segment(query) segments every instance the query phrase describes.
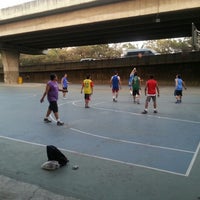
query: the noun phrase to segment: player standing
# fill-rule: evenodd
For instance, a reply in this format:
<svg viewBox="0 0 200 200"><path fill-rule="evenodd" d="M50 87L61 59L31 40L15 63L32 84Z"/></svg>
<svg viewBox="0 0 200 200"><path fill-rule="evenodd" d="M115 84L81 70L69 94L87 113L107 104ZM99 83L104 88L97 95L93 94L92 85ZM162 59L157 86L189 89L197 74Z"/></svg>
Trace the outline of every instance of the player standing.
<svg viewBox="0 0 200 200"><path fill-rule="evenodd" d="M91 75L87 75L85 80L84 80L82 84L81 92L81 94L84 89L85 108L89 108L89 103L91 96L93 93L93 89L94 85L92 80L91 79Z"/></svg>
<svg viewBox="0 0 200 200"><path fill-rule="evenodd" d="M66 98L66 94L68 91L68 85L69 83L67 78L67 74L64 74L64 75L61 80L61 84L64 91L63 92L63 98L65 99Z"/></svg>
<svg viewBox="0 0 200 200"><path fill-rule="evenodd" d="M174 94L176 98L177 101L174 103L178 103L178 104L182 102L182 91L184 86L185 90L186 90L185 82L181 79L181 76L177 74L175 80L175 90Z"/></svg>
<svg viewBox="0 0 200 200"><path fill-rule="evenodd" d="M132 91L133 99L134 103L140 104L140 97L141 83L140 76L139 78L136 71L134 74L134 77L132 81Z"/></svg>
<svg viewBox="0 0 200 200"><path fill-rule="evenodd" d="M148 104L152 98L153 101L154 111L154 113L157 113L157 109L156 94L156 92L159 98L159 90L157 81L154 79L153 75L150 75L150 79L146 82L145 91L145 96L147 95L145 103L145 108L143 112L141 113L143 114L147 114L148 112Z"/></svg>
<svg viewBox="0 0 200 200"><path fill-rule="evenodd" d="M120 88L121 90L121 82L120 77L119 77L117 72L115 72L115 74L111 77L110 82L110 87L112 87L113 102L117 102L118 94Z"/></svg>

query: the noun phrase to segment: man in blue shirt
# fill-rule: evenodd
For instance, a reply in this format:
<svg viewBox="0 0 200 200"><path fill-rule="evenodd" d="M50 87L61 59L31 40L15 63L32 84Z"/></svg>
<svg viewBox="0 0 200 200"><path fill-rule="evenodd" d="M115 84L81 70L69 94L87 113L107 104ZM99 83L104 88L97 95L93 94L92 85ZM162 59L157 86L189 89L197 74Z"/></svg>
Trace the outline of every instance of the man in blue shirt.
<svg viewBox="0 0 200 200"><path fill-rule="evenodd" d="M117 72L114 73L116 74L112 76L110 82L110 87L112 87L113 101L116 102L117 102L118 94L120 88L121 90L121 84L120 77L119 77Z"/></svg>
<svg viewBox="0 0 200 200"><path fill-rule="evenodd" d="M181 103L182 99L182 92L183 86L186 90L185 82L181 79L181 76L177 74L175 80L175 90L174 94L176 98L177 101L174 103Z"/></svg>
<svg viewBox="0 0 200 200"><path fill-rule="evenodd" d="M62 87L64 91L63 94L63 98L66 98L66 94L68 91L68 83L69 83L67 79L67 74L65 74L61 80Z"/></svg>

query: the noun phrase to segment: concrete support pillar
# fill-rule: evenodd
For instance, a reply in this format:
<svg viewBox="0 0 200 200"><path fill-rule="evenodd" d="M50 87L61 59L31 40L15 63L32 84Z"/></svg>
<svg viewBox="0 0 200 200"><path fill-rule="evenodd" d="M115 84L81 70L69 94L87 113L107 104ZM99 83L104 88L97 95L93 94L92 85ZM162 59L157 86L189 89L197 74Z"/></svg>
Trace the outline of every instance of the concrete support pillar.
<svg viewBox="0 0 200 200"><path fill-rule="evenodd" d="M20 53L18 51L12 50L2 50L1 53L2 57L2 61L4 73L4 83L9 84L17 83L19 75L19 59Z"/></svg>

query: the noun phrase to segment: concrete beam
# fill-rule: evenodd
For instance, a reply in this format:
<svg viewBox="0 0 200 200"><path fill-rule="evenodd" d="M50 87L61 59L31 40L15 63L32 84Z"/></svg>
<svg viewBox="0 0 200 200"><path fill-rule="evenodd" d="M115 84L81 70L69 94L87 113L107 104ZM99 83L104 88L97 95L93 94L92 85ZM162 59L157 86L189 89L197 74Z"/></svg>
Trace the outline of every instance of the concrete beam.
<svg viewBox="0 0 200 200"><path fill-rule="evenodd" d="M21 19L30 18L31 18L36 15L38 16L36 17L52 14L63 12L67 12L77 10L83 9L91 7L97 7L95 6L105 5L122 1L128 1L126 0L108 0L104 1L100 0L76 0L70 1L62 0L56 1L58 0L33 0L33 1L10 7L2 9L0 9L0 17L1 23L2 21L6 21L6 23L10 21L17 21Z"/></svg>
<svg viewBox="0 0 200 200"><path fill-rule="evenodd" d="M3 50L1 51L2 59L4 74L4 83L9 84L16 84L18 80L19 74L19 55L20 55L18 51L14 50L10 51Z"/></svg>
<svg viewBox="0 0 200 200"><path fill-rule="evenodd" d="M13 51L13 49L14 49L19 52L24 54L37 55L42 55L46 54L47 50L44 49L44 50L32 48L31 47L21 46L12 45L3 43L0 43L0 50Z"/></svg>
<svg viewBox="0 0 200 200"><path fill-rule="evenodd" d="M104 21L115 20L124 18L137 17L154 14L156 15L165 12L178 11L182 10L195 8L199 8L199 0L183 0L179 1L169 0L128 0L121 2L116 2L112 4L98 5L84 8L83 3L79 5L79 9L68 11L57 12L53 12L52 8L48 11L49 6L46 6L45 1L39 5L38 4L32 5L31 10L28 6L27 10L22 10L20 15L25 17L24 11L28 16L32 13L36 14L35 16L30 18L20 19L23 21L18 21L11 23L4 24L4 20L9 19L8 13L14 13L14 8L9 12L9 9L5 10L0 10L0 24L3 23L0 27L1 37L4 36L19 34L51 29L67 27L86 24L91 23L95 23ZM61 0L59 6L63 5L67 1ZM41 13L45 13L47 10L50 14L42 16ZM101 2L99 1L85 0L84 2ZM37 8L37 12L33 11ZM53 0L49 1L53 3ZM15 18L13 14L13 20ZM65 9L67 6L65 4ZM19 10L18 14L21 12Z"/></svg>

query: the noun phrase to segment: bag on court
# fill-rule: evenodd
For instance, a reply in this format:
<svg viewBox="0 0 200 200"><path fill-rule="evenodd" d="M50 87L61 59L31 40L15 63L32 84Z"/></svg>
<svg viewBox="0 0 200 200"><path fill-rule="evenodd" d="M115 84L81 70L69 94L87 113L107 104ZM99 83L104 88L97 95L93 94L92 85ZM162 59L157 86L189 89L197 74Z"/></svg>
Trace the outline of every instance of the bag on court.
<svg viewBox="0 0 200 200"><path fill-rule="evenodd" d="M47 170L51 170L49 171L55 170L59 168L60 168L60 163L59 165L58 161L51 160L53 161L48 161L42 164L41 167L42 169Z"/></svg>
<svg viewBox="0 0 200 200"><path fill-rule="evenodd" d="M66 165L69 161L65 155L56 147L52 145L47 145L46 149L47 153L48 161L58 161L58 162L60 166L61 167Z"/></svg>

